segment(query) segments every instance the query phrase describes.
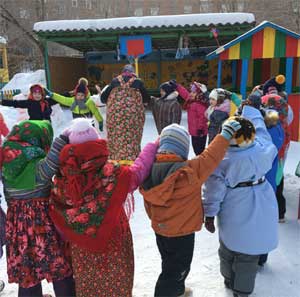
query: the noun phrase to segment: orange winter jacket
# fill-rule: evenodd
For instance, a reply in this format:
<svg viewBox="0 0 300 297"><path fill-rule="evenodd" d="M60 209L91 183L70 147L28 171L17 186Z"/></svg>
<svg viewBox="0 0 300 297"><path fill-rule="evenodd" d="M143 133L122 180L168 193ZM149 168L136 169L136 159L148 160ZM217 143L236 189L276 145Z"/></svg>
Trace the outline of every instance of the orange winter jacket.
<svg viewBox="0 0 300 297"><path fill-rule="evenodd" d="M229 145L229 141L220 135L218 135L207 148L205 151L194 159L185 162L168 164L170 165L167 169L164 167L164 174L161 166L169 165L165 163L154 163L151 174L140 189L144 198L144 202L147 213L152 222L152 227L157 234L169 237L174 237L187 235L200 230L203 222L203 212L201 196L201 186L216 168L223 158ZM155 185L157 179L161 174L166 175L160 184ZM155 184L147 190L146 184Z"/></svg>

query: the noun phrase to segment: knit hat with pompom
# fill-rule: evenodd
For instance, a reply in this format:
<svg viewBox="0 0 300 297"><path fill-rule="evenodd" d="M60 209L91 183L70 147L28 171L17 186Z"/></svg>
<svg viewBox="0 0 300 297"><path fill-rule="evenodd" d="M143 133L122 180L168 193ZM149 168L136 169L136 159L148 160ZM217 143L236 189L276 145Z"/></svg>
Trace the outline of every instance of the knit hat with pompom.
<svg viewBox="0 0 300 297"><path fill-rule="evenodd" d="M83 143L88 141L92 141L96 140L100 138L100 136L96 129L92 126L91 120L86 119L82 118L77 118L79 119L74 119L71 123L71 125L68 130L69 132L69 143L72 144L76 144Z"/></svg>

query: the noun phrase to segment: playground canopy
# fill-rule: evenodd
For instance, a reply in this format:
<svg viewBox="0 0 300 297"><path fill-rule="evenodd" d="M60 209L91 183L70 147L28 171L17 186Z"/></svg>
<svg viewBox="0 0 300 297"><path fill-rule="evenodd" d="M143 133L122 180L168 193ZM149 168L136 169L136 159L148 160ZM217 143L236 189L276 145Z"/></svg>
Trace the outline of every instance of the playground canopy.
<svg viewBox="0 0 300 297"><path fill-rule="evenodd" d="M179 35L186 34L191 38L195 46L203 45L208 46L215 45L215 40L208 38L210 34L209 28L218 27L220 39L229 41L232 37L237 36L249 29L255 24L255 18L253 14L249 13L209 13L207 14L169 15L153 16L135 17L100 19L76 20L69 20L47 21L35 23L33 29L38 35L41 40L56 42L83 52L98 50L99 51L108 51L115 50L120 35L128 35L151 34L153 48L163 49L164 48L177 48Z"/></svg>
<svg viewBox="0 0 300 297"><path fill-rule="evenodd" d="M221 87L222 69L222 61L231 60L233 63L233 80L238 80L237 77L241 76L240 83L240 92L245 99L247 88L247 82L251 86L263 83L268 78L276 74L281 73L286 76L286 91L288 94L292 93L293 82L296 90L300 89L299 78L299 59L294 59L300 57L300 35L285 28L268 21L265 21L254 28L215 50L207 55L208 60L217 58L219 63L218 72L218 79L217 86ZM238 66L242 69L239 71ZM236 74L241 71L240 75ZM236 81L232 84L238 83Z"/></svg>

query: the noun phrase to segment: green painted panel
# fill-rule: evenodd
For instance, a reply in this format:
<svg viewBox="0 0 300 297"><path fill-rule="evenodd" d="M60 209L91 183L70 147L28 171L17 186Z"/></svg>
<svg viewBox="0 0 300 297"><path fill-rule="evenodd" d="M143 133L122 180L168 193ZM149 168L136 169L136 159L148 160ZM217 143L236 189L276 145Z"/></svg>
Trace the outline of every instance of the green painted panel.
<svg viewBox="0 0 300 297"><path fill-rule="evenodd" d="M262 75L262 59L254 59L253 62L253 86L259 85L261 83Z"/></svg>
<svg viewBox="0 0 300 297"><path fill-rule="evenodd" d="M252 56L252 37L250 37L244 40L240 43L240 59L250 59Z"/></svg>
<svg viewBox="0 0 300 297"><path fill-rule="evenodd" d="M285 56L286 48L286 34L283 33L277 30L276 32L275 39L275 50L274 57L283 57Z"/></svg>

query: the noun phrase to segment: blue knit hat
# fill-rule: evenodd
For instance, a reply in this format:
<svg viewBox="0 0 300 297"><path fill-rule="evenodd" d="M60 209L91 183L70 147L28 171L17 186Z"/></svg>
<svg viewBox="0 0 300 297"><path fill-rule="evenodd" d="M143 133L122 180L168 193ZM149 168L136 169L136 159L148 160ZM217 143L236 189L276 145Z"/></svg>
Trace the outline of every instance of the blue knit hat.
<svg viewBox="0 0 300 297"><path fill-rule="evenodd" d="M160 135L158 153L163 152L168 152L173 153L183 158L183 159L187 159L188 157L190 142L190 136L186 129L184 127L177 124L172 124L170 125L165 127L162 131Z"/></svg>

